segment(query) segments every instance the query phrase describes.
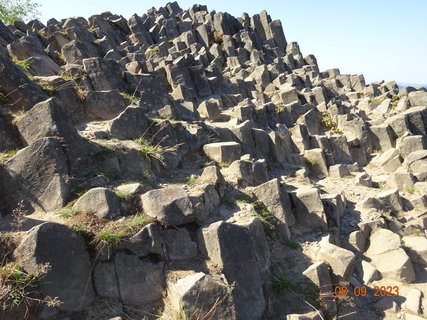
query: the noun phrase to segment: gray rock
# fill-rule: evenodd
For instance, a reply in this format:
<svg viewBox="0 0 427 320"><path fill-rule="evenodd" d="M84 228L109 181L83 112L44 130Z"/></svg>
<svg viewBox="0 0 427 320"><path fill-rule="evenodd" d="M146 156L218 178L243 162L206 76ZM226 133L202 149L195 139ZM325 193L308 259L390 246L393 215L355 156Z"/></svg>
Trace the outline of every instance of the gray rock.
<svg viewBox="0 0 427 320"><path fill-rule="evenodd" d="M402 281L411 282L415 281L415 275L412 264L409 258L403 249L399 248L379 255L374 255L370 257L372 259L371 263L376 267L381 274L383 278L393 279L395 280Z"/></svg>
<svg viewBox="0 0 427 320"><path fill-rule="evenodd" d="M140 197L143 208L145 214L156 219L160 222L173 226L177 226L194 221L195 217L193 207L189 197L185 190L183 188L176 186L169 186L165 188L149 191Z"/></svg>
<svg viewBox="0 0 427 320"><path fill-rule="evenodd" d="M362 173L357 173L354 179L354 184L357 186L363 186L371 188L372 186L372 180L370 176L365 172L360 172Z"/></svg>
<svg viewBox="0 0 427 320"><path fill-rule="evenodd" d="M361 204L364 209L368 209L373 208L377 210L381 210L387 212L397 212L402 210L402 202L399 193L398 189L393 190L385 191L379 194L374 198L369 198L363 201Z"/></svg>
<svg viewBox="0 0 427 320"><path fill-rule="evenodd" d="M168 290L171 301L176 310L184 310L188 317L202 317L211 316L219 320L236 319L234 303L231 292L232 288L221 277L208 275L200 272L178 280L176 283L169 285Z"/></svg>
<svg viewBox="0 0 427 320"><path fill-rule="evenodd" d="M203 171L199 178L200 181L204 183L212 184L216 186L224 185L225 184L225 180L219 168L215 165L211 165L207 167L203 170Z"/></svg>
<svg viewBox="0 0 427 320"><path fill-rule="evenodd" d="M422 303L423 292L415 288L411 288L408 292L405 297L406 297L406 301L404 303L404 309L409 312L415 314L421 314L422 306L421 301Z"/></svg>
<svg viewBox="0 0 427 320"><path fill-rule="evenodd" d="M118 248L128 250L137 256L142 258L146 257L150 254L156 255L164 259L166 256L165 252L163 236L161 227L154 223L150 223L144 227L127 241L122 243Z"/></svg>
<svg viewBox="0 0 427 320"><path fill-rule="evenodd" d="M234 161L239 159L241 154L241 148L239 143L235 142L219 142L207 144L203 146L203 150L208 157L218 163L231 163Z"/></svg>
<svg viewBox="0 0 427 320"><path fill-rule="evenodd" d="M318 189L310 187L300 187L295 192L291 192L292 200L296 207L295 216L299 224L306 228L310 231L314 229L319 229L325 231L328 229L325 211L322 202L320 198Z"/></svg>
<svg viewBox="0 0 427 320"><path fill-rule="evenodd" d="M121 112L125 110L126 106L126 102L122 96L116 91L90 91L85 94L84 108L85 112L91 119L98 120L110 120L118 116Z"/></svg>
<svg viewBox="0 0 427 320"><path fill-rule="evenodd" d="M45 77L58 75L61 71L61 69L59 65L48 56L46 55L36 55L34 56L33 56L28 59L29 67L30 72L35 75L40 76L47 76Z"/></svg>
<svg viewBox="0 0 427 320"><path fill-rule="evenodd" d="M333 273L339 281L344 280L344 281L349 279L353 271L356 258L353 252L339 247L330 243L326 242L321 242L320 249L316 255L316 259L324 261L330 265Z"/></svg>
<svg viewBox="0 0 427 320"><path fill-rule="evenodd" d="M122 91L125 89L125 85L121 70L119 65L116 61L109 59L93 58L83 59L84 70L87 72L92 83L93 89L97 91L110 90L115 90Z"/></svg>
<svg viewBox="0 0 427 320"><path fill-rule="evenodd" d="M136 256L127 254L123 252L118 252L115 256L114 262L118 280L121 298L124 304L128 304L137 306L141 306L148 303L154 302L161 299L164 287L163 262L143 262Z"/></svg>
<svg viewBox="0 0 427 320"><path fill-rule="evenodd" d="M216 264L221 267L226 278L229 283L235 283L235 288L233 291L233 298L235 303L236 317L239 319L258 319L262 316L265 306L265 301L262 287L270 266L270 256L267 240L265 236L261 221L257 218L246 218L235 223L230 223L222 221L214 223L201 229L199 245L208 257Z"/></svg>
<svg viewBox="0 0 427 320"><path fill-rule="evenodd" d="M165 232L165 242L168 254L170 260L180 260L193 259L197 254L197 247L196 243L192 240L190 235L187 230L182 228L183 229L170 229Z"/></svg>
<svg viewBox="0 0 427 320"><path fill-rule="evenodd" d="M227 181L232 183L243 187L250 186L256 186L265 182L268 181L268 177L266 165L264 158L256 161L240 160L234 161L227 170L230 174L231 178L227 176Z"/></svg>
<svg viewBox="0 0 427 320"><path fill-rule="evenodd" d="M381 125L371 126L370 128L373 146L375 149L385 151L391 148L395 148L395 142L396 138L395 134L390 126L391 125L383 124Z"/></svg>
<svg viewBox="0 0 427 320"><path fill-rule="evenodd" d="M96 292L99 296L104 297L116 299L120 299L120 295L114 263L110 262L99 262L95 267L93 273L93 280Z"/></svg>
<svg viewBox="0 0 427 320"><path fill-rule="evenodd" d="M48 263L50 267L45 276L41 278L39 285L39 290L43 296L58 297L61 303L58 308L62 310L72 312L81 311L88 307L95 297L91 277L91 265L88 253L84 241L81 236L71 229L63 225L55 223L47 222L33 228L26 235L14 253L15 258L19 261L21 266L28 272L33 273L37 272L39 265Z"/></svg>
<svg viewBox="0 0 427 320"><path fill-rule="evenodd" d="M318 148L315 149L305 150L304 155L309 171L313 175L325 177L329 175L328 167L327 166L325 157L322 149Z"/></svg>
<svg viewBox="0 0 427 320"><path fill-rule="evenodd" d="M289 196L286 191L282 187L278 179L277 178L260 185L252 190L257 199L262 202L271 213L282 223L281 230L289 239L290 237L289 227L295 224L295 218L292 212L291 207Z"/></svg>
<svg viewBox="0 0 427 320"><path fill-rule="evenodd" d="M20 145L19 143L18 134L16 128L12 125L11 120L6 114L3 109L4 108L0 107L0 152L6 151L8 150L12 150L16 148Z"/></svg>
<svg viewBox="0 0 427 320"><path fill-rule="evenodd" d="M132 140L140 138L144 136L147 132L149 126L147 117L145 116L144 109L140 107L131 105L125 109L125 110L109 123L109 130L112 136L118 139L125 140Z"/></svg>
<svg viewBox="0 0 427 320"><path fill-rule="evenodd" d="M347 165L343 164L335 164L337 165L330 166L329 169L329 175L332 177L336 178L340 178L351 175L350 174L350 171Z"/></svg>
<svg viewBox="0 0 427 320"><path fill-rule="evenodd" d="M328 266L325 262L319 262L313 264L302 273L306 277L319 289L320 298L323 308L328 314L333 315L337 313L337 307L335 301L333 290L333 285Z"/></svg>
<svg viewBox="0 0 427 320"><path fill-rule="evenodd" d="M25 143L30 144L39 139L45 137L60 137L68 142L77 139L77 132L71 123L70 119L70 115L68 110L63 102L56 98L51 98L37 104L20 119L15 123Z"/></svg>
<svg viewBox="0 0 427 320"><path fill-rule="evenodd" d="M362 259L361 264L361 273L363 280L364 284L368 284L373 281L379 280L381 279L381 275L379 271L377 270L375 266L368 262Z"/></svg>
<svg viewBox="0 0 427 320"><path fill-rule="evenodd" d="M408 96L409 100L410 103L412 107L421 106L427 106L427 92L421 91L413 91L415 92L410 92Z"/></svg>
<svg viewBox="0 0 427 320"><path fill-rule="evenodd" d="M4 55L0 53L0 81L2 84L0 90L1 95L5 101L3 103L5 107L15 107L19 105L22 109L29 110L37 103L43 101L48 98L38 85L31 81L22 70L22 69L17 66L8 58Z"/></svg>
<svg viewBox="0 0 427 320"><path fill-rule="evenodd" d="M402 242L403 242L407 250L406 251L408 255L413 263L417 263L424 266L427 266L427 240L425 237L413 236L406 236L402 238Z"/></svg>
<svg viewBox="0 0 427 320"><path fill-rule="evenodd" d="M115 219L121 216L121 211L120 200L116 194L112 191L106 188L98 187L99 188L94 188L88 191L78 199L76 203L73 205L73 209L84 212L92 213L93 214L100 218Z"/></svg>
<svg viewBox="0 0 427 320"><path fill-rule="evenodd" d="M2 179L5 187L7 186L11 209L14 209L22 199L26 208L31 212L38 209L45 211L49 211L61 208L67 203L70 193L68 160L62 149L60 140L52 138L43 138L34 142L28 147L21 150L11 159L6 164L6 170Z"/></svg>

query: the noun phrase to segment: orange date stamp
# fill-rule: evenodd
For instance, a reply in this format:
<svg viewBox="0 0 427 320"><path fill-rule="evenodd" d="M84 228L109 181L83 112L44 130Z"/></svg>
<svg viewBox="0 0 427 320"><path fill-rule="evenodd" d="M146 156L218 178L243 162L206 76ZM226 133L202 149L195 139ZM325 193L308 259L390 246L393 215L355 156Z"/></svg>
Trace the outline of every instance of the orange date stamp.
<svg viewBox="0 0 427 320"><path fill-rule="evenodd" d="M372 295L380 297L389 296L399 296L399 286L375 286L373 289L369 287L363 286L355 286L352 291L348 286L336 286L334 290L334 295L337 297L345 297L352 293L355 296L365 296L372 292Z"/></svg>

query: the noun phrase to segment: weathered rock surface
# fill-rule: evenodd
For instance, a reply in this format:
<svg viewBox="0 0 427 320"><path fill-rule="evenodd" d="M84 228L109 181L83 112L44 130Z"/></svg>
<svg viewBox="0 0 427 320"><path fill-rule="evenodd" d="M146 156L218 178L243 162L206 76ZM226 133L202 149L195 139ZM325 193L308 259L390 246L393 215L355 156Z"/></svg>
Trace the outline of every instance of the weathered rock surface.
<svg viewBox="0 0 427 320"><path fill-rule="evenodd" d="M40 281L39 287L43 296L57 297L62 302L58 308L65 311L80 311L85 309L93 300L95 296L91 279L91 265L88 253L84 242L81 236L71 229L60 224L54 223L44 223L30 230L24 238L14 253L15 258L19 261L21 265L27 272L36 273L41 264L48 264L49 268L46 274Z"/></svg>
<svg viewBox="0 0 427 320"><path fill-rule="evenodd" d="M27 210L31 212L38 209L45 211L49 211L61 208L67 203L70 193L69 172L67 155L63 151L60 140L52 138L43 138L36 141L29 146L21 150L11 159L6 164L3 173L2 183L8 190L8 195L6 199L7 206L12 210L22 201Z"/></svg>
<svg viewBox="0 0 427 320"><path fill-rule="evenodd" d="M235 282L236 286L233 292L233 297L236 307L236 315L238 319L259 319L264 311L265 303L263 292L263 284L270 265L268 245L261 222L258 218L253 218L236 222L238 223L217 222L207 227L202 228L201 233L200 245L204 247L205 253L213 262L222 268L228 282L231 283ZM229 243L235 244L229 247Z"/></svg>
<svg viewBox="0 0 427 320"><path fill-rule="evenodd" d="M141 201L143 208L145 214L156 219L160 222L168 224L173 226L177 226L194 221L195 218L191 201L187 193L183 188L174 186L164 188L150 191L141 196Z"/></svg>
<svg viewBox="0 0 427 320"><path fill-rule="evenodd" d="M100 218L115 219L121 216L121 209L120 200L114 192L106 188L99 187L90 190L80 197L77 201L73 206L75 210L88 213L93 214Z"/></svg>

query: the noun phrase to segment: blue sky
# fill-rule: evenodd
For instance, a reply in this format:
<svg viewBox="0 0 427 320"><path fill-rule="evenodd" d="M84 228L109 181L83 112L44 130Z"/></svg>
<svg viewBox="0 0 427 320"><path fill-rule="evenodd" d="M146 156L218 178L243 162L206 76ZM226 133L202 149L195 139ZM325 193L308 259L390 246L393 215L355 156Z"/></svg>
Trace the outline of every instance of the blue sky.
<svg viewBox="0 0 427 320"><path fill-rule="evenodd" d="M261 1L247 0L243 2L230 0L200 1L199 3L207 5L209 10L226 11L238 17L243 11L251 15L266 9L273 19L281 19L288 42L297 40L304 55L313 54L317 57L321 70L337 67L344 73L363 73L367 81L392 80L403 82L427 84L427 0L361 0L355 1L319 0L291 1L287 0ZM117 1L79 0L59 2L55 0L37 0L41 4L42 22L54 16L58 19L74 16L82 16L86 17L106 11L121 14L127 18L134 13L141 14L151 7L163 6L168 2L155 0L137 1L123 0ZM198 2L194 1L178 1L181 7L185 9Z"/></svg>

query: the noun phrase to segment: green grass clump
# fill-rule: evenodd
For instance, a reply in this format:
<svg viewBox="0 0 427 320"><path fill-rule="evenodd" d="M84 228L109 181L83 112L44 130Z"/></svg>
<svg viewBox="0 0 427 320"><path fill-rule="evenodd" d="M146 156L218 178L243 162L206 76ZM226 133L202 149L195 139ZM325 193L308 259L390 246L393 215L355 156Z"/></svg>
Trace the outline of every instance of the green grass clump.
<svg viewBox="0 0 427 320"><path fill-rule="evenodd" d="M65 209L59 213L60 217L65 218L63 219L68 219L77 214L78 212L78 210L71 208L67 208Z"/></svg>
<svg viewBox="0 0 427 320"><path fill-rule="evenodd" d="M30 68L30 63L28 59L22 60L13 59L13 62L23 68L27 70L31 69Z"/></svg>
<svg viewBox="0 0 427 320"><path fill-rule="evenodd" d="M126 91L120 92L119 93L125 100L127 104L131 104L134 100L135 97L134 96L135 91L127 90Z"/></svg>
<svg viewBox="0 0 427 320"><path fill-rule="evenodd" d="M54 87L51 85L45 85L41 86L42 91L45 92L48 96L52 96L54 95L56 91Z"/></svg>
<svg viewBox="0 0 427 320"><path fill-rule="evenodd" d="M117 190L117 189L114 191L117 196L127 202L128 202L132 199L132 195L128 192L121 190Z"/></svg>
<svg viewBox="0 0 427 320"><path fill-rule="evenodd" d="M332 119L329 113L325 111L325 112L322 113L322 118L321 122L323 126L327 129L332 131L335 133L339 134L343 134L343 133L342 129L338 128L338 126L336 122L332 120Z"/></svg>
<svg viewBox="0 0 427 320"><path fill-rule="evenodd" d="M145 216L141 214L137 214L120 221L115 221L108 224L100 232L95 235L94 240L97 244L106 244L111 245L116 244L129 237L133 235L141 229L145 224L149 223L149 219Z"/></svg>
<svg viewBox="0 0 427 320"><path fill-rule="evenodd" d="M391 97L390 108L392 109L396 108L398 103L400 99L398 95L394 95Z"/></svg>
<svg viewBox="0 0 427 320"><path fill-rule="evenodd" d="M415 192L415 188L413 187L409 187L409 189L408 187L406 191L411 194L413 194Z"/></svg>
<svg viewBox="0 0 427 320"><path fill-rule="evenodd" d="M296 287L296 284L291 280L282 274L281 274L273 276L273 277L270 284L271 288L274 293L279 294L283 293L287 290L292 289L293 291Z"/></svg>
<svg viewBox="0 0 427 320"><path fill-rule="evenodd" d="M314 158L307 158L306 160L306 164L310 167L314 167L319 165L319 163L318 159Z"/></svg>
<svg viewBox="0 0 427 320"><path fill-rule="evenodd" d="M24 318L27 318L30 308L31 307L37 304L44 304L48 306L58 306L61 302L56 298L47 297L41 300L37 295L38 291L38 285L41 278L48 272L49 266L48 264L38 266L36 272L32 273L27 272L16 263L6 263L0 267L0 307L4 310L15 310L19 313L19 309L22 305L24 306L25 314Z"/></svg>
<svg viewBox="0 0 427 320"><path fill-rule="evenodd" d="M275 105L275 110L276 112L280 112L284 110L284 105L283 103L279 103Z"/></svg>
<svg viewBox="0 0 427 320"><path fill-rule="evenodd" d="M20 150L18 149L11 149L13 150L8 150L2 153L0 151L0 164L2 164L15 155Z"/></svg>
<svg viewBox="0 0 427 320"><path fill-rule="evenodd" d="M226 162L221 162L220 165L222 168L226 168L230 166L230 163Z"/></svg>
<svg viewBox="0 0 427 320"><path fill-rule="evenodd" d="M375 107L381 104L386 98L385 96L381 97L377 97L371 98L371 102L373 107Z"/></svg>
<svg viewBox="0 0 427 320"><path fill-rule="evenodd" d="M255 201L249 194L245 193L243 193L239 194L236 198L236 202L237 201L245 203L254 203Z"/></svg>
<svg viewBox="0 0 427 320"><path fill-rule="evenodd" d="M227 194L222 198L222 203L228 206L228 207L232 207L236 206L236 202L235 198L234 198L231 196Z"/></svg>
<svg viewBox="0 0 427 320"><path fill-rule="evenodd" d="M196 178L194 177L188 177L183 183L183 184L188 185L196 185L198 183Z"/></svg>
<svg viewBox="0 0 427 320"><path fill-rule="evenodd" d="M286 237L284 239L283 237L282 243L286 246L292 249L299 249L301 247L299 243Z"/></svg>
<svg viewBox="0 0 427 320"><path fill-rule="evenodd" d="M92 156L97 160L104 160L106 159L113 154L114 154L115 150L115 148L111 146L107 145L102 145L101 148L94 152Z"/></svg>
<svg viewBox="0 0 427 320"><path fill-rule="evenodd" d="M152 145L148 139L141 137L141 138L134 140L140 147L139 148L146 158L151 157L149 156L159 159L163 158L162 157L162 153L164 152L163 148L159 145Z"/></svg>

